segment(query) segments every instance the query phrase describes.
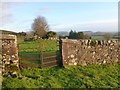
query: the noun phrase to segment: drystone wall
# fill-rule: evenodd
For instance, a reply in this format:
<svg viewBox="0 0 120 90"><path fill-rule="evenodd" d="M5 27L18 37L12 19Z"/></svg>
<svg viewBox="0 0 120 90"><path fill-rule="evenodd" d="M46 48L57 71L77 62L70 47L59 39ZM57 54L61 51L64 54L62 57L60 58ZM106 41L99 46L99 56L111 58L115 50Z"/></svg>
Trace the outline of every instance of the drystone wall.
<svg viewBox="0 0 120 90"><path fill-rule="evenodd" d="M17 39L15 35L1 35L0 37L1 47L0 60L2 64L2 72L6 72L10 70L12 71L14 69L19 67L18 50L17 52Z"/></svg>
<svg viewBox="0 0 120 90"><path fill-rule="evenodd" d="M66 39L62 39L62 59L63 65L67 64L70 65L81 65L96 64L101 64L105 63L118 62L119 54L119 41L117 40L93 40L95 41L89 40L76 40Z"/></svg>

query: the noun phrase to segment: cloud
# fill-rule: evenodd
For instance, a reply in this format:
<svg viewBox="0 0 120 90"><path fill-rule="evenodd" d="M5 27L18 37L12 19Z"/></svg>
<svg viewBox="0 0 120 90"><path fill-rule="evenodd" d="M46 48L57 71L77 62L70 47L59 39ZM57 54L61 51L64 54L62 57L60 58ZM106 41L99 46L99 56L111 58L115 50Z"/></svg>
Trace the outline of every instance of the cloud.
<svg viewBox="0 0 120 90"><path fill-rule="evenodd" d="M51 25L51 29L55 31L70 31L72 28L72 30L81 31L98 31L107 32L105 31L110 32L116 31L117 33L118 29L118 20L116 19L112 19L114 20L104 20L92 21L86 22L76 23L70 24L56 25Z"/></svg>
<svg viewBox="0 0 120 90"><path fill-rule="evenodd" d="M22 2L20 3L13 2L15 3L11 2L0 2L0 26L4 26L4 25L12 22L13 23L15 21L12 13L11 9L13 6L17 6L23 4Z"/></svg>
<svg viewBox="0 0 120 90"><path fill-rule="evenodd" d="M54 8L52 7L46 6L39 9L43 11L49 10Z"/></svg>
<svg viewBox="0 0 120 90"><path fill-rule="evenodd" d="M47 6L43 6L45 7L41 7L36 14L39 15L45 13L49 10L55 9L53 7Z"/></svg>
<svg viewBox="0 0 120 90"><path fill-rule="evenodd" d="M10 9L12 4L6 3L0 3L0 26L2 26L7 23L11 21L12 21L12 12L11 14Z"/></svg>

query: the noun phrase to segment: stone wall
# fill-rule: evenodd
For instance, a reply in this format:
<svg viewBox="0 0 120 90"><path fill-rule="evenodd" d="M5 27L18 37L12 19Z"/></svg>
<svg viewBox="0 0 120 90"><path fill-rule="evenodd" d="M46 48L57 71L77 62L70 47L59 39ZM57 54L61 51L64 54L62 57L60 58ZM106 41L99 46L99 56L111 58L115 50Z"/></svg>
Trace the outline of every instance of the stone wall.
<svg viewBox="0 0 120 90"><path fill-rule="evenodd" d="M109 63L114 62L118 62L118 60L119 52L118 54L119 48L119 41L117 40L99 40L101 41L93 40L95 41L87 40L74 40L66 39L62 39L62 56L63 66L64 64L73 65L81 65L96 64Z"/></svg>
<svg viewBox="0 0 120 90"><path fill-rule="evenodd" d="M0 56L0 60L2 63L2 71L5 72L10 70L11 68L11 71L17 67L18 69L19 65L18 55L17 46L17 40L16 36L12 35L1 35L0 38L1 46L1 50L0 48L1 52Z"/></svg>
<svg viewBox="0 0 120 90"><path fill-rule="evenodd" d="M0 39L0 90L2 90L2 60L1 62L2 56L2 41ZM0 31L0 37L2 35L2 31Z"/></svg>

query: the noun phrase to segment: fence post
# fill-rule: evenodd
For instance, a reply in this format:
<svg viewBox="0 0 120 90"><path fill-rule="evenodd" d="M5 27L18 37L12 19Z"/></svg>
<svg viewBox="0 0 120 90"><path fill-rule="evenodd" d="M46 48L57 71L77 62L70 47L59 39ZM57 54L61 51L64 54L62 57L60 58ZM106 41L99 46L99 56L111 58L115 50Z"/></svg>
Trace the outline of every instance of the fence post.
<svg viewBox="0 0 120 90"><path fill-rule="evenodd" d="M62 41L59 37L59 58L60 56L59 61L59 66L62 67L63 66L62 55Z"/></svg>

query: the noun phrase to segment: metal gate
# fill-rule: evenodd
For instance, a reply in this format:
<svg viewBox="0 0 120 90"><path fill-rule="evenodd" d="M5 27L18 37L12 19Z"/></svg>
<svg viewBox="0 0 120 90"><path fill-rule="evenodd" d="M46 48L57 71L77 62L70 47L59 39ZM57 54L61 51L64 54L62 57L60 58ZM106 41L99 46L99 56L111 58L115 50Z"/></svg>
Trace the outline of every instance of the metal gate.
<svg viewBox="0 0 120 90"><path fill-rule="evenodd" d="M18 44L18 51L20 62L20 67L23 68L44 68L48 67L59 66L60 62L61 62L60 59L60 55L61 57L60 53L59 42L58 40L42 40L35 42L36 41L31 42L33 41L29 41L21 43Z"/></svg>

